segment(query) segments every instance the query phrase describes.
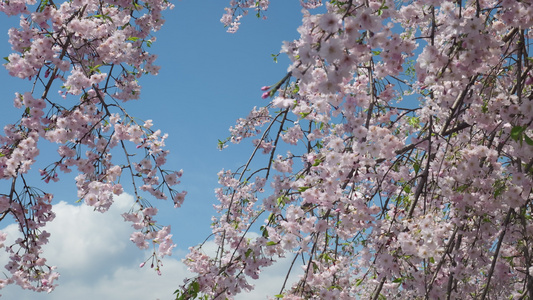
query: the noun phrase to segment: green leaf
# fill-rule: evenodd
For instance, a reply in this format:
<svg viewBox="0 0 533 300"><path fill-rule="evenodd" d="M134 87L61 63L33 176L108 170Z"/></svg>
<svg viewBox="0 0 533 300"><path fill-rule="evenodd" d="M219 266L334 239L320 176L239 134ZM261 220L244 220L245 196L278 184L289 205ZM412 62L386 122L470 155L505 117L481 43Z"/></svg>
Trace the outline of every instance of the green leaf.
<svg viewBox="0 0 533 300"><path fill-rule="evenodd" d="M39 6L38 10L39 12L43 12L44 10L48 4L48 0L42 0Z"/></svg>
<svg viewBox="0 0 533 300"><path fill-rule="evenodd" d="M250 253L251 255L253 251L251 248L249 249L245 252L245 256L247 259L250 255Z"/></svg>
<svg viewBox="0 0 533 300"><path fill-rule="evenodd" d="M514 126L511 131L511 138L516 141L520 141L522 139L522 135L525 130L525 128L521 126Z"/></svg>
<svg viewBox="0 0 533 300"><path fill-rule="evenodd" d="M302 119L303 119L309 115L310 113L311 112L307 112L303 113L299 113L301 118Z"/></svg>
<svg viewBox="0 0 533 300"><path fill-rule="evenodd" d="M303 192L309 189L311 187L307 186L302 187L298 188L298 192Z"/></svg>
<svg viewBox="0 0 533 300"><path fill-rule="evenodd" d="M91 73L95 72L97 73L101 73L101 70L100 72L99 67L103 65L96 65L96 66L89 67Z"/></svg>
<svg viewBox="0 0 533 300"><path fill-rule="evenodd" d="M197 281L193 281L195 282L192 282L191 287L192 285L192 290L196 295L200 290L200 286L198 282Z"/></svg>
<svg viewBox="0 0 533 300"><path fill-rule="evenodd" d="M363 279L357 279L355 283L356 286L360 286L363 281Z"/></svg>
<svg viewBox="0 0 533 300"><path fill-rule="evenodd" d="M295 85L293 91L291 92L295 94L299 92L299 86L297 85Z"/></svg>
<svg viewBox="0 0 533 300"><path fill-rule="evenodd" d="M506 184L505 180L498 180L493 184L494 190L494 197L497 197L502 194L502 192L506 190Z"/></svg>
<svg viewBox="0 0 533 300"><path fill-rule="evenodd" d="M260 228L263 237L268 238L269 236L266 226L262 225Z"/></svg>
<svg viewBox="0 0 533 300"><path fill-rule="evenodd" d="M420 123L420 121L419 117L409 117L408 120L409 120L409 124L414 127L418 127Z"/></svg>
<svg viewBox="0 0 533 300"><path fill-rule="evenodd" d="M95 15L92 17L99 18L100 18L104 20L109 21L112 23L113 23L113 19L107 14L97 14L99 15Z"/></svg>
<svg viewBox="0 0 533 300"><path fill-rule="evenodd" d="M530 138L525 134L524 133L524 138L527 144L531 146L533 146L533 140Z"/></svg>
<svg viewBox="0 0 533 300"><path fill-rule="evenodd" d="M219 150L223 150L225 145L227 141L221 141L219 138L217 147Z"/></svg>
<svg viewBox="0 0 533 300"><path fill-rule="evenodd" d="M465 185L462 185L458 187L457 186L457 191L459 192L463 192L469 188L471 186L467 184L463 184Z"/></svg>
<svg viewBox="0 0 533 300"><path fill-rule="evenodd" d="M319 258L323 259L324 261L328 262L333 260L329 254L327 253L321 253L323 254L319 255Z"/></svg>
<svg viewBox="0 0 533 300"><path fill-rule="evenodd" d="M136 10L142 10L142 6L137 3L137 1L134 1L133 3Z"/></svg>
<svg viewBox="0 0 533 300"><path fill-rule="evenodd" d="M420 164L417 162L416 161L413 165L414 171L415 169L415 174L419 174L418 173L420 169Z"/></svg>
<svg viewBox="0 0 533 300"><path fill-rule="evenodd" d="M267 246L277 245L279 243L272 241L270 241L266 243L266 247Z"/></svg>
<svg viewBox="0 0 533 300"><path fill-rule="evenodd" d="M321 164L323 161L324 160L319 159L315 159L314 164L313 162L313 166L317 166Z"/></svg>

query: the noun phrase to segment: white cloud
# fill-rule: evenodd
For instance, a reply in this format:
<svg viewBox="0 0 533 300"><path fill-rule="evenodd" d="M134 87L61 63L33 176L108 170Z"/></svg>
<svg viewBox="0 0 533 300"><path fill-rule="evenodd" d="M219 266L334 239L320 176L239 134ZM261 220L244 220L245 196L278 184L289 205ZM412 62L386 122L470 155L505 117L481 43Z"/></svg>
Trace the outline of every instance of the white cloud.
<svg viewBox="0 0 533 300"><path fill-rule="evenodd" d="M143 269L138 266L150 254L141 251L128 239L133 230L128 222L124 222L120 215L131 207L133 200L132 196L126 195L117 198L115 203L108 212L101 214L84 205L74 205L63 202L56 204L53 209L57 217L45 229L51 233L50 242L44 249L44 257L48 259L48 264L57 266L61 276L58 282L59 286L50 294L32 292L23 290L17 286L10 285L0 291L3 299L32 300L61 300L65 299L90 300L142 299L146 300L159 299L163 300L174 299L173 292L183 283L183 279L192 275L180 260L186 255L186 250L176 249L173 256L163 258L162 276L157 275L148 262ZM240 295L235 299L265 299L278 293L292 260L288 257L280 260L262 272L258 280L248 280L256 288L250 293ZM9 235L7 246L19 234L16 226L12 224L1 230ZM216 252L216 245L210 240L204 246L207 252ZM8 261L6 253L0 250L0 270ZM298 276L292 275L286 287L288 289ZM295 266L292 272L303 273Z"/></svg>
<svg viewBox="0 0 533 300"><path fill-rule="evenodd" d="M162 276L158 276L154 270L149 267L149 263L142 269L138 267L147 255L141 251L129 240L129 236L133 230L129 223L124 222L120 215L131 207L133 200L131 196L125 195L117 198L115 203L108 212L101 214L84 205L73 205L63 202L56 204L53 209L56 214L56 219L49 224L45 229L51 233L50 242L43 250L49 264L57 266L61 275L58 286L51 294L37 293L23 290L16 286L11 285L0 291L4 299L36 299L40 300L59 299L71 299L82 300L97 299L101 300L122 299L173 299L172 293L181 284L187 273L186 268L176 257L165 257L163 261ZM16 226L12 224L1 230L10 236L10 241L15 238L13 234L18 234ZM0 267L4 266L7 261L7 255L2 251L0 255Z"/></svg>

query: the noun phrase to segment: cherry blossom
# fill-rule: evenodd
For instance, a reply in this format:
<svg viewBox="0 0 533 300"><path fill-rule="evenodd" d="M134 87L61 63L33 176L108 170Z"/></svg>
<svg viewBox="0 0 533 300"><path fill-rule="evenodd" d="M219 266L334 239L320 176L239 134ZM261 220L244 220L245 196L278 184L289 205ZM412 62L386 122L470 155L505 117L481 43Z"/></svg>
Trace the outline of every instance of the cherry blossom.
<svg viewBox="0 0 533 300"><path fill-rule="evenodd" d="M285 77L275 84L266 83L257 96L271 101L262 108L255 108L247 118L239 119L220 148L253 137L253 151L247 164L235 171L225 170L219 173L218 206L212 229L218 251L210 257L202 252L202 245L191 248L186 263L197 276L187 280L178 292L178 298L233 299L235 293L248 290L264 269L283 257L295 257L286 277L300 269L304 272L295 283L285 281L271 296L286 299L453 299L468 295L475 299L533 298L532 255L532 176L533 156L531 54L533 5L522 1L355 1L301 1L303 9L299 40L283 42L281 50L292 62ZM226 10L222 22L234 33L249 10L263 16L264 9L254 1L234 0Z"/></svg>
<svg viewBox="0 0 533 300"><path fill-rule="evenodd" d="M252 290L262 271L285 257L294 257L286 277L298 270L302 273L296 282L285 281L273 297L289 299L364 299L399 298L452 299L468 295L474 299L533 298L533 228L532 215L533 133L531 129L533 101L531 47L533 6L529 1L448 1L418 0L412 1L372 0L328 1L302 0L302 23L297 40L284 42L280 50L291 60L286 76L257 90L259 105L230 128L229 137L218 142L220 149L252 137L252 154L242 169L220 171L211 235L218 251L208 256L201 245L191 248L184 262L195 275L176 291L177 299L232 299L235 295ZM123 217L136 230L129 238L141 249L152 248L151 265L159 274L162 256L169 255L174 247L170 227L157 224L157 209L148 199L172 199L177 208L183 203L186 192L174 190L183 172L164 169L169 151L164 148L167 135L154 128L152 120L140 121L126 112L127 101L141 99L141 76L159 73L155 55L146 52L164 21L161 13L173 5L166 1L74 1L59 3L14 0L0 2L0 10L9 16L20 15L20 25L7 33L14 52L8 55L5 67L11 76L33 81L35 88L16 94L13 103L21 112L20 122L6 125L0 139L0 179L7 180L12 189L0 194L1 220L9 215L18 223L22 237L6 246L6 233L0 233L0 245L10 257L0 287L13 283L36 291L52 291L59 275L54 266L48 266L41 249L50 236L42 227L54 219L53 196L25 180L39 156L40 143L56 144L58 156L39 172L44 182L61 180L64 173L75 172L79 200L102 213L108 210L126 182L133 186L136 203ZM230 33L237 33L247 14L266 19L269 0L231 0L220 20Z"/></svg>
<svg viewBox="0 0 533 300"><path fill-rule="evenodd" d="M22 236L11 245L4 244L7 235L0 233L0 242L10 259L6 274L0 285L16 284L26 289L50 292L56 285L58 274L56 268L47 264L42 248L48 241L49 234L42 228L55 217L52 207L53 195L45 191L45 187L29 180L32 165L38 160L48 159L48 166L38 172L45 183L62 180L63 173L75 172L79 201L93 207L97 211L105 213L113 203L114 197L124 192L123 183L131 184L135 195L135 205L123 216L137 231L131 235L131 241L142 249L153 248L152 265L160 273L161 257L169 255L174 247L170 227L158 225L156 218L157 209L151 205L149 198L165 199L170 196L177 205L182 203L186 193L174 189L182 173L164 169L168 151L164 149L166 135L154 128L151 120L141 121L130 115L122 103L140 98L139 78L146 74L157 75L159 67L154 64L156 56L147 52L147 47L156 40L151 34L161 28L164 22L161 12L174 6L166 1L67 1L59 4L49 1L1 1L0 10L7 15L20 15L19 28L10 28L8 35L14 53L7 55L5 66L11 76L29 80L34 83L30 90L15 94L14 106L22 111L18 123L6 125L1 136L0 179L7 181L12 188L0 194L1 220L10 215L18 225ZM44 142L57 146L57 157L39 157L39 149Z"/></svg>

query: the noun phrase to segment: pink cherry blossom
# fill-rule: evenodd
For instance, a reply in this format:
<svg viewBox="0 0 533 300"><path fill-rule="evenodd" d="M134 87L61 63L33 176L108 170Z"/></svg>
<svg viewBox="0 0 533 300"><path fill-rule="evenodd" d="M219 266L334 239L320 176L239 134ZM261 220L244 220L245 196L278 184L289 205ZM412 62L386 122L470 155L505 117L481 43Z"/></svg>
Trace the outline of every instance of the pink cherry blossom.
<svg viewBox="0 0 533 300"><path fill-rule="evenodd" d="M248 163L236 171L222 170L218 175L219 185L212 226L216 255L208 256L200 246L192 247L184 262L194 274L177 292L179 298L229 298L254 288L250 281L261 279L261 272L282 258L295 257L288 272L302 271L296 283L284 282L277 296L287 299L360 299L399 298L452 299L467 296L478 299L532 298L532 178L533 158L531 49L533 6L526 1L361 1L302 1L302 21L297 40L284 42L281 50L291 61L288 73L275 84L262 87L262 99L273 99L236 122L227 139L219 141L219 149L251 137L253 149ZM13 0L0 3L0 11L9 16L20 16L19 26L7 32L14 53L8 54L5 66L11 76L31 81L34 87L16 94L13 105L21 111L20 121L6 125L0 139L0 176L11 189L0 195L0 212L16 221L23 236L8 246L6 233L0 233L0 245L10 258L0 287L14 283L25 289L51 292L59 275L41 250L51 235L42 228L54 219L53 195L34 188L27 178L37 160L49 159L38 173L45 183L61 180L63 173L75 171L79 201L104 214L113 204L115 195L121 194L124 175L133 183L135 205L121 216L135 229L129 239L141 249L153 248L150 266L160 275L163 258L175 247L169 227L157 224L157 209L149 200L170 198L178 208L188 192L174 189L183 173L165 169L169 151L164 148L167 135L154 128L154 121L140 121L127 113L127 101L141 99L141 76L159 73L155 55L145 51L164 22L162 12L173 5L165 1L108 2L78 1L59 3ZM271 1L231 0L220 20L230 33L236 33L249 13L265 19ZM57 146L57 158L39 157L39 145L44 139ZM54 97L66 98L59 104Z"/></svg>
<svg viewBox="0 0 533 300"><path fill-rule="evenodd" d="M163 22L161 11L173 6L164 0L139 3L102 3L90 2L40 3L38 9L35 1L11 1L0 4L0 10L8 15L20 15L19 27L10 29L8 35L14 53L7 55L6 68L11 76L33 80L32 92L16 93L14 107L21 109L20 122L6 126L0 141L2 147L0 161L0 179L9 181L12 190L0 196L0 208L4 214L13 217L24 237L6 248L10 260L7 284L15 283L26 289L49 292L53 289L58 275L54 267L48 265L41 248L47 243L49 234L41 228L56 217L52 210L52 194L42 192L23 177L38 159L48 159L48 166L38 171L44 183L60 181L62 173L77 172L76 183L80 201L102 212L107 211L114 201L114 196L122 193L121 177L128 176L132 178L137 204L124 216L137 231L131 238L140 248L146 249L158 230L154 218L158 211L139 195L140 189L136 189L146 183L153 198L162 199L179 192L170 187L179 183L174 175L165 182L162 178L167 174L179 174L163 168L169 151L163 149L166 135L152 128L152 120L139 124L116 100L127 101L140 98L139 78L144 74L157 74L159 68L154 64L156 56L145 51L143 44L156 41L150 34L160 29ZM160 256L169 255L173 245L168 232L162 239L161 255L154 247L153 257L159 273ZM56 158L38 157L42 138L58 145ZM115 148L121 149L126 161L113 159L110 153ZM56 103L54 88L59 88L58 95L68 99L68 105ZM138 149L139 159L134 160L133 149Z"/></svg>
<svg viewBox="0 0 533 300"><path fill-rule="evenodd" d="M181 290L181 296L196 285L198 296L231 298L241 287L238 282L262 277L257 271L267 268L274 260L289 256L296 256L289 273L298 265L303 273L294 285L283 284L277 297L288 299L343 299L416 298L437 299L458 298L467 294L480 299L533 297L525 288L533 282L528 274L531 267L531 229L532 145L531 117L530 50L517 45L531 43L532 7L520 2L467 2L419 0L400 3L392 1L325 1L326 11L308 11L322 1L301 1L304 8L299 40L283 43L282 50L292 61L288 75L267 91L274 100L262 110L255 108L248 118L238 120L226 141L236 143L253 136L253 151L249 162L234 173L228 170L219 173L220 188L216 192L219 202L212 230L218 249L217 256L205 257L199 248L191 248L186 264L196 275ZM252 1L234 0L225 19L242 21L243 9L252 9ZM265 163L258 157L268 144Z"/></svg>

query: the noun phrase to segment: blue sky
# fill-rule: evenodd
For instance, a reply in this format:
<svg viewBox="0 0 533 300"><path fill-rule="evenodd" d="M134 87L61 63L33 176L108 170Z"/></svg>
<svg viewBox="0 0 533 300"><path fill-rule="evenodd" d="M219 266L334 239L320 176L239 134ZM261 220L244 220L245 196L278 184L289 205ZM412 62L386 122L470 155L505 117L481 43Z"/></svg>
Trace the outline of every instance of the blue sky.
<svg viewBox="0 0 533 300"><path fill-rule="evenodd" d="M261 86L275 83L286 74L288 62L281 54L278 64L274 63L271 54L277 54L283 40L292 40L298 37L296 30L301 21L299 1L273 1L267 14L268 20L258 20L252 15L244 18L240 30L235 34L228 34L219 21L229 0L174 1L176 8L165 13L166 23L156 35L157 39L150 51L159 56L156 64L162 66L159 75L141 78L142 92L140 101L126 103L131 114L141 119L152 119L155 127L168 134L167 147L170 151L167 168L185 171L180 188L189 192L182 208L174 209L170 202L156 204L160 209L160 224L170 224L178 247L172 257L164 259L163 276L159 277L146 267L141 270L137 267L145 254L135 248L128 239L132 230L118 214L127 210L131 200L126 196L119 199L116 206L104 216L73 203L77 199L73 177L64 177L59 183L47 185L46 189L55 194L57 225L50 229L57 237L46 250L51 264L58 265L62 275L58 289L50 295L24 292L17 287L8 287L0 292L7 299L172 299L172 293L180 283L186 272L179 261L189 247L203 241L211 231L209 227L215 201L214 190L217 186L217 172L223 169L235 169L245 163L252 149L246 145L232 145L223 151L217 150L217 140L228 137L228 129L240 117L246 116L252 107L266 104L266 100L261 99ZM15 121L20 113L12 107L14 92L25 92L31 90L31 82L9 77L5 68L0 68L3 107L0 113L2 127L9 121ZM8 56L11 50L7 40L7 29L18 24L17 19L0 14L0 57ZM267 293L276 294L278 290L269 290L283 275L284 270L275 269L266 273L261 283L254 299ZM15 233L16 228L5 223L0 225L5 231ZM7 260L6 255L0 252L0 267ZM34 168L46 166L42 161Z"/></svg>

